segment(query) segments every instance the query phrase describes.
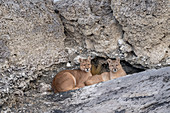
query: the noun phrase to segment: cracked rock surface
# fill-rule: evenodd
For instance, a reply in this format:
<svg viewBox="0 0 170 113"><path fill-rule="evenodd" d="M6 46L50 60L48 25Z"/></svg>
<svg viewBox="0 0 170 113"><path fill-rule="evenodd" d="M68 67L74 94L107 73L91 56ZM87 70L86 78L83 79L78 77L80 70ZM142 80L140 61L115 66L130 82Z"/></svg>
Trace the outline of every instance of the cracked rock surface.
<svg viewBox="0 0 170 113"><path fill-rule="evenodd" d="M113 58L119 56L121 60L136 68L143 70L147 68L154 68L168 66L170 65L170 20L170 15L169 0L139 0L135 1L117 0L56 0L54 5L53 0L27 0L23 1L19 0L0 0L0 111L9 111L19 112L19 110L25 112L30 110L32 112L48 112L52 111L57 112L68 111L76 106L78 107L75 110L82 112L92 109L97 110L100 105L92 108L87 108L87 106L106 101L110 102L109 98L113 97L108 93L110 97L102 99L99 97L100 102L96 99L92 102L88 104L81 104L84 98L88 101L85 97L92 93L98 92L98 88L102 87L107 87L103 84L110 84L111 82L88 87L72 92L68 92L60 95L50 96L47 90L50 90L50 84L54 75L61 70L66 69L66 64L70 64L68 69L73 69L77 67L79 57L91 55L93 59L97 57L102 59ZM167 109L169 108L168 100L166 101L162 100L165 98L169 99L169 95L167 96L169 80L168 68L164 68L159 71L152 70L143 77L149 77L152 72L160 72L158 77L152 77L145 80L149 82L142 81L143 86L141 86L135 81L137 76L130 76L118 80L122 80L130 78L132 79L135 86L130 86L118 90L112 89L110 90L114 92L114 99L119 99L117 94L124 95L127 99L128 102L132 102L131 109L125 109L125 107L130 108L130 105L126 103L126 99L122 97L123 100L117 100L122 109L114 108L115 112L125 112L134 110L139 111L143 108L143 112L146 112ZM147 105L144 103L140 103L132 100L135 99L139 100L145 98L145 96L142 92L136 94L135 91L141 90L139 88L145 86L149 89L143 89L144 92L151 91L150 87L158 87L164 94L157 92L162 95L162 97L156 96L157 90L153 91L154 94L146 95L146 101L152 100L151 102L156 99L153 103ZM67 102L74 102L67 110L60 104ZM79 97L80 102L79 106L74 103L79 103L74 96L80 94L85 96ZM116 88L120 84L124 85L124 82L118 82L114 81ZM131 99L130 94L127 90L131 90L133 93ZM82 92L88 91L87 95ZM154 86L149 83L153 81ZM154 80L160 81L157 84ZM72 93L74 98L71 101ZM101 89L105 92L105 88ZM79 108L83 106L83 110ZM55 102L59 99L60 102ZM163 78L165 74L167 77ZM103 96L98 93L97 95Z"/></svg>
<svg viewBox="0 0 170 113"><path fill-rule="evenodd" d="M170 29L170 15L169 0L159 1L161 0L147 0L149 1L141 0L136 1L116 0L64 0L56 2L55 6L56 11L60 16L64 26L64 31L66 35L65 46L70 47L70 46L77 50L77 45L82 47L89 52L95 52L98 56L113 57L119 56L135 66L140 68L147 67L151 68L170 65Z"/></svg>
<svg viewBox="0 0 170 113"><path fill-rule="evenodd" d="M131 55L130 56L129 51L123 51L126 55L125 59L130 62L137 63L147 67L155 67L158 65L170 65L170 34L170 4L169 0L159 1L161 0L139 0L135 1L117 0L111 0L111 6L113 10L113 15L122 26L122 29L124 32L123 38L125 42L127 42L132 48L133 54Z"/></svg>
<svg viewBox="0 0 170 113"><path fill-rule="evenodd" d="M10 108L11 112L37 112L42 113L40 112L51 113L104 113L102 112L109 113L115 113L119 112L124 113L151 113L155 112L160 113L169 113L170 109L170 67L166 67L157 70L153 69L138 73L130 75L120 78L97 84L91 86L87 86L83 88L77 90L65 92L64 93L52 94L46 93L48 94L33 94L35 93L25 94L28 96L18 96L17 100L18 102L16 108Z"/></svg>
<svg viewBox="0 0 170 113"><path fill-rule="evenodd" d="M122 38L122 31L121 27L116 20L113 15L113 12L110 5L110 0L103 1L97 0L98 1L92 0L79 0L81 1L75 0L71 0L73 1L67 0L64 0L60 1L55 4L56 8L56 11L60 16L64 26L64 32L66 36L66 38L64 42L66 47L70 47L77 50L79 49L79 46L85 49L89 52L93 52L94 51L97 53L101 53L104 55L106 54L113 57L116 54L118 54L118 48L117 44L118 40Z"/></svg>
<svg viewBox="0 0 170 113"><path fill-rule="evenodd" d="M47 1L41 0L37 1L33 0L22 1L18 0L12 1L14 0L0 0L0 106L6 103L12 96L16 92L22 92L26 90L31 89L30 81L35 81L42 72L42 70L50 70L51 67L67 60L66 56L69 55L65 51L63 41L65 37L64 33L64 29L61 21L58 15L54 11L52 1Z"/></svg>

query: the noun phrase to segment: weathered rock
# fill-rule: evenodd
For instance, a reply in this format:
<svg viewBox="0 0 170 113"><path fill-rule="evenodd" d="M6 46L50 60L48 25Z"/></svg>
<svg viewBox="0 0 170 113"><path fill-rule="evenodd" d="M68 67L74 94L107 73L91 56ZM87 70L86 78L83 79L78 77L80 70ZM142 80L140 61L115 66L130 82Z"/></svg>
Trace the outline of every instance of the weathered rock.
<svg viewBox="0 0 170 113"><path fill-rule="evenodd" d="M57 14L54 13L54 10L52 4L52 0L51 2L43 1L45 0L37 1L31 0L23 2L15 1L5 1L1 0L1 10L3 14L0 19L1 27L1 33L0 31L1 40L6 39L6 45L9 49L10 50L10 54L9 59L11 64L12 63L21 65L34 66L39 66L40 69L46 67L61 61L57 61L59 54L60 52L63 58L64 56L62 49L64 48L63 41L64 40L63 27L61 22Z"/></svg>
<svg viewBox="0 0 170 113"><path fill-rule="evenodd" d="M78 48L81 47L81 52L83 49L85 54L93 52L98 53L102 53L97 56L114 57L119 56L123 58L135 66L140 68L147 67L160 67L170 65L169 59L170 57L170 46L168 42L170 41L170 31L169 12L170 14L169 2L168 0L162 1L156 0L142 1L144 0L132 1L128 1L120 0L122 1L108 0L104 1L98 0L71 0L64 0L56 2L56 12L60 14L61 19L63 23L66 36L65 42L65 46L70 47L74 47L75 50L79 51Z"/></svg>
<svg viewBox="0 0 170 113"><path fill-rule="evenodd" d="M103 1L97 0L98 1L92 0L71 0L73 1L67 0L63 0L56 2L56 12L58 12L59 13L64 26L64 27L66 38L64 42L66 46L78 50L79 47L83 48L83 51L87 49L86 54L88 50L90 55L90 52L95 51L96 53L100 53L109 55L109 56L113 55L118 52L117 51L117 41L122 38L122 31L121 27L117 22L114 17L112 13L112 10L110 6L110 0Z"/></svg>
<svg viewBox="0 0 170 113"><path fill-rule="evenodd" d="M111 6L113 10L113 14L117 20L122 26L122 30L124 31L123 40L129 44L132 48L131 52L125 50L123 53L126 54L125 59L129 62L142 65L146 67L154 67L164 65L170 65L169 59L170 57L170 19L169 21L170 15L170 10L169 6L170 4L169 0L159 1L161 0L146 0L148 1L142 0L133 1L121 0L112 0L111 2Z"/></svg>
<svg viewBox="0 0 170 113"><path fill-rule="evenodd" d="M132 64L133 66L142 68L160 67L170 65L170 51L169 38L170 40L169 15L170 10L168 0L161 1L155 0L144 1L142 0L135 1L95 0L55 0L55 5L49 0L29 0L25 1L17 0L1 0L0 3L0 109L3 108L3 111L13 111L20 112L20 110L24 112L31 111L33 112L66 111L73 109L75 104L66 104L70 107L66 110L62 105L62 102L80 103L75 110L78 110L82 107L81 102L84 102L83 98L79 97L80 102L75 101L76 99L74 96L79 94L86 96L90 93L95 94L98 88L92 86L81 89L75 92L69 92L58 95L51 99L43 95L49 94L45 90L49 90L52 77L60 70L64 70L67 62L68 68L72 69L76 67L73 63L77 63L79 57L87 57L88 55L97 56L107 59L119 56L127 62ZM168 94L166 94L169 90L166 85L169 84L169 76L161 83L162 78L169 68L165 68L165 72L162 72L162 76L154 78L159 81L157 85L153 80L155 86L152 86L148 80L154 79L152 77L145 80L149 82L141 83L149 89L142 89L151 93L150 87L158 87L164 94L158 93L164 95L159 103L156 99L156 104L151 103L149 107L143 107L145 113L154 110L163 110L168 104L162 99L166 98L169 99ZM132 84L124 88L110 91L116 92L121 95L127 95L130 99L126 102L132 102L132 109L127 111L135 110L138 111L142 103L135 101L129 97L130 93L123 91L127 89L133 92L132 96L135 99L140 99L145 97L141 96L140 98L133 96L137 93L131 88L142 87L135 81L136 76L130 76L131 79L134 80ZM88 106L101 100L111 102L110 100L104 97L102 100L99 96L99 100L88 97L94 101L84 105ZM124 111L126 101L117 101L118 104L122 104L122 108L120 109L115 108L115 112ZM154 96L148 97L146 96L146 102L154 98L162 98L154 94ZM119 94L114 97L108 93L108 98L119 98ZM102 84L98 84L100 89L107 86ZM119 80L131 81L125 77ZM160 88L162 84L166 86L161 89ZM73 96L72 100L67 95ZM115 87L119 87L115 81ZM165 106L163 108L159 107L161 105ZM84 100L90 102L87 98ZM53 102L59 100L59 103ZM104 83L105 84L109 84L112 82ZM60 101L65 98L67 100ZM86 110L86 106L82 110ZM136 108L135 104L139 105ZM149 88L147 84L151 85ZM130 108L128 103L127 107ZM121 99L127 99L122 97Z"/></svg>
<svg viewBox="0 0 170 113"><path fill-rule="evenodd" d="M30 88L30 81L35 81L40 74L42 70L50 70L50 68L56 64L62 63L67 61L67 52L65 52L63 40L65 39L64 28L60 19L58 15L54 12L52 0L50 1L38 0L40 1L30 0L25 1L15 0L16 1L11 0L5 1L7 0L1 0L0 3L0 98L8 98L6 94L10 95L14 92L19 89L26 90ZM51 77L52 75L48 76Z"/></svg>
<svg viewBox="0 0 170 113"><path fill-rule="evenodd" d="M50 100L61 104L58 105L63 105L62 107L60 106L63 110L64 111L75 113L96 113L94 112L100 113L121 112L119 111L124 112L130 113L135 112L135 113L148 112L150 113L155 112L159 112L168 113L170 109L170 67L166 67L168 68L163 68L158 70L152 69L154 70L148 70L144 72L139 73L120 78L96 85L84 88L75 92L70 92L70 95L69 93L57 95ZM63 97L60 96L63 95Z"/></svg>
<svg viewBox="0 0 170 113"><path fill-rule="evenodd" d="M51 94L44 95L40 94L32 94L35 96L30 96L26 95L22 97L18 97L18 104L17 109L10 108L11 112L34 112L57 113L96 113L94 112L101 113L115 113L119 112L124 113L151 113L155 112L162 113L169 113L170 109L170 67L166 67L159 70L153 69L142 72L130 75L116 79L90 86L85 87L77 90L56 94L55 95Z"/></svg>

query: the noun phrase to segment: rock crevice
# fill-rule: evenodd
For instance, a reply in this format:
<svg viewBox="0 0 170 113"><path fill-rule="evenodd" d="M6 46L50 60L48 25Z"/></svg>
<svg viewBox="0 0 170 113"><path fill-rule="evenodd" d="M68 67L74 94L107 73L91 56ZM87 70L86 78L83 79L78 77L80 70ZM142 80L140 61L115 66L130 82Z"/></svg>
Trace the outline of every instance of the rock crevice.
<svg viewBox="0 0 170 113"><path fill-rule="evenodd" d="M26 102L16 95L27 95L22 99L31 99L38 103L40 103L30 93L34 92L35 95L43 95L46 88L50 85L52 78L57 72L67 68L66 64L69 60L71 65L70 70L77 67L77 62L79 57L91 55L93 59L100 57L105 59L112 58L119 56L122 62L129 64L133 67L140 68L140 71L150 68L158 68L170 65L170 44L169 46L170 38L170 30L169 13L170 15L169 1L167 0L162 1L158 0L140 0L136 1L114 0L60 0L55 2L55 5L52 0L29 0L25 1L15 0L1 0L0 3L0 78L0 107L6 105L11 107L12 106L17 105L18 100ZM150 104L146 105L147 110L152 109L161 109L156 106L163 105L167 105L165 101L163 101ZM152 95L142 95L136 94L141 98L146 97L152 100ZM125 108L119 109L114 108L115 112L126 112ZM163 82L158 84L168 83L170 78L164 77ZM127 101L131 101L138 98L138 96L134 97ZM169 87L163 86L168 88L162 92L169 92ZM152 77L147 80L153 80L157 78ZM115 95L119 93L123 94L114 90ZM42 106L36 108L43 108L43 104ZM133 76L134 81L135 83L135 76ZM128 89L132 90L129 85ZM133 105L138 102L134 101ZM123 83L115 83L119 85ZM120 99L119 97L115 97L116 99ZM165 72L161 74L164 76ZM155 86L158 85L154 82ZM94 102L98 101L94 99ZM123 103L127 103L124 100ZM142 85L147 85L147 83Z"/></svg>
<svg viewBox="0 0 170 113"><path fill-rule="evenodd" d="M153 69L134 74L128 75L127 76L115 79L105 82L82 88L77 90L60 93L54 94L46 94L44 95L34 94L34 97L30 97L29 95L17 98L19 103L16 109L12 108L11 110L16 112L20 111L31 112L31 111L38 112L54 113L58 112L65 113L88 113L95 112L100 113L107 112L105 113L116 112L121 112L119 111L130 113L135 112L141 113L146 112L150 113L157 112L169 113L170 107L170 67L166 67L157 70ZM32 103L28 107L26 102ZM20 101L23 102L21 105Z"/></svg>

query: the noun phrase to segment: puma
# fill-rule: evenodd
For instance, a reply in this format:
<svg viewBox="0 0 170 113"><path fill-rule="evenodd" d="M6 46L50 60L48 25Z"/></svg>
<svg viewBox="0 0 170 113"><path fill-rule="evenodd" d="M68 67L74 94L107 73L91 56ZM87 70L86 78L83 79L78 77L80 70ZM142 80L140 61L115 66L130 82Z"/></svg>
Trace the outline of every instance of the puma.
<svg viewBox="0 0 170 113"><path fill-rule="evenodd" d="M109 65L109 68L110 72L105 72L99 75L95 75L90 77L89 78L85 83L86 85L90 85L105 81L111 80L116 78L121 77L126 75L126 73L122 67L120 63L120 58L116 58L116 60L114 60L108 59L107 61Z"/></svg>
<svg viewBox="0 0 170 113"><path fill-rule="evenodd" d="M53 79L52 84L52 88L54 92L55 93L59 92L63 92L76 89L80 88L85 86L85 82L91 75L92 77L91 71L90 73L91 65L91 58L89 57L86 59L81 59L81 58L79 59L80 63L80 69L74 70L64 70L58 73Z"/></svg>

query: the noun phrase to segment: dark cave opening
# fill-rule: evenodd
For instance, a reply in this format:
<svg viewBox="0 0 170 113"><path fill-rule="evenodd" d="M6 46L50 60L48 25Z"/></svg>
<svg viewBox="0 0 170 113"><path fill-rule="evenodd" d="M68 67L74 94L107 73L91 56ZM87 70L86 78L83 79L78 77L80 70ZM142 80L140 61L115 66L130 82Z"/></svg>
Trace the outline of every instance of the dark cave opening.
<svg viewBox="0 0 170 113"><path fill-rule="evenodd" d="M91 62L93 66L94 65L96 67L99 65L101 65L101 72L99 73L108 72L109 72L109 64L108 66L107 59L109 58L99 57L95 57L94 60L93 58ZM137 68L131 65L131 64L124 60L121 60L120 62L123 68L127 74L131 74L141 72L146 70L142 68ZM113 58L112 60L114 60Z"/></svg>

